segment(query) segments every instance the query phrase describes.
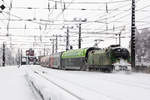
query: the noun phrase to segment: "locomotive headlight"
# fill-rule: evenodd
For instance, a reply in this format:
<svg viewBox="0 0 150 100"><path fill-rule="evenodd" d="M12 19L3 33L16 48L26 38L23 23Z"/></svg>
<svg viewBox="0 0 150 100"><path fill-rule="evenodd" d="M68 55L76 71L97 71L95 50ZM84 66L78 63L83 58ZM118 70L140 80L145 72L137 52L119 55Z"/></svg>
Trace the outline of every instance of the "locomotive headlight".
<svg viewBox="0 0 150 100"><path fill-rule="evenodd" d="M131 65L128 65L127 68L130 72L132 70Z"/></svg>
<svg viewBox="0 0 150 100"><path fill-rule="evenodd" d="M115 68L115 70L119 70L120 69L118 65L116 65Z"/></svg>

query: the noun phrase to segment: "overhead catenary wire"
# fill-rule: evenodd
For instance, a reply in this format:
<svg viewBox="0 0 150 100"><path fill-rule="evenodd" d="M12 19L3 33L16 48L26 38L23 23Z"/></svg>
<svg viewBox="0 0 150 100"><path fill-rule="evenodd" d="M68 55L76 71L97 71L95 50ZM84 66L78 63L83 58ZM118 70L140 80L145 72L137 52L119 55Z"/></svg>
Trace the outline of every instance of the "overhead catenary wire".
<svg viewBox="0 0 150 100"><path fill-rule="evenodd" d="M64 2L63 3L70 4L70 3L75 4L105 4L106 2ZM111 1L107 2L109 4L112 3L114 3L127 2L131 0L119 0L117 1ZM50 1L60 3L62 3L61 1L55 0L48 0Z"/></svg>
<svg viewBox="0 0 150 100"><path fill-rule="evenodd" d="M45 10L49 9L52 10L52 9L59 10L63 10L61 9L68 10L75 10L88 11L104 11L104 12L107 10L103 9L96 9L82 8L68 8L66 9L65 7L65 9L61 7L62 8L58 8L56 9L52 7L53 8L38 8L32 7L34 8L30 7L13 7L13 9L27 9L25 10L37 9L41 10L41 9ZM126 12L130 10L127 9L123 10L115 9L108 9L108 11L122 11ZM150 10L141 10L146 12ZM55 10L53 10L53 11L54 11Z"/></svg>
<svg viewBox="0 0 150 100"><path fill-rule="evenodd" d="M117 16L122 15L120 14L124 13L126 12L123 12L119 13L121 12L118 13L114 15L112 15L109 17L106 19L114 18ZM101 16L96 20L104 20L107 18L105 16L107 15L104 14ZM128 6L130 4L125 4L125 5L118 7L113 10L115 10ZM142 0L137 0L136 3L137 3ZM129 15L129 12L128 15L126 14L126 15L122 17L124 17L128 16ZM112 11L113 12L108 12L108 14L110 14L114 12ZM130 8L127 10L130 11L132 9ZM108 24L110 24L109 22ZM131 5L131 2L130 3ZM106 18L103 18L104 17Z"/></svg>
<svg viewBox="0 0 150 100"><path fill-rule="evenodd" d="M50 11L61 10L60 13L62 13L59 17L55 19L54 17L49 18L48 20L50 20L50 21L35 20L29 19L25 19L18 16L15 17L19 19L10 19L10 21L16 20L16 21L18 20L23 21L27 21L37 24L42 25L46 25L48 23L49 26L53 26L53 28L47 28L48 30L51 29L56 28L56 30L60 30L61 29L56 26L56 25L60 25L60 26L65 24L68 23L68 25L74 23L73 21L69 20L64 20L65 18L65 13L62 11L63 7L62 5L61 8L56 8L58 9L52 8L55 6L51 5L52 9L50 9ZM130 9L125 9L127 10L122 11L122 13L115 14L118 12L116 11L121 11L121 9L117 9L117 7L115 11L115 9L112 10L108 9L108 14L112 15L113 17L108 18L109 20L108 19L108 24L117 23L121 24L121 26L127 25L123 23L125 22L123 21L122 21L125 17L126 19L126 14L128 11L129 10L130 12ZM106 18L104 18L105 16L101 18L100 17L102 16L99 16L99 19L94 19L95 17L92 18L95 20L90 21L86 21L88 22L84 23L89 25L88 27L84 27L87 25L83 25L83 30L87 28L88 28L94 32L98 34L98 33L94 28L96 27L90 27L90 25L88 23L95 25L93 24L98 23L98 21L103 24L105 24L105 22L100 20L104 20ZM28 10L35 9L48 10L48 8L44 8L36 7L38 8L30 7L32 8L25 7L21 8L13 7L13 9L21 9L19 10L25 9L23 10L30 9ZM135 21L138 23L143 23L143 25L146 25L146 23L150 23L145 21L144 21L140 19ZM88 36L90 34L95 34L90 31L91 32L86 31L88 32L83 31L83 34ZM60 4L63 5L63 3L66 3L66 5L70 4L71 2L65 2L64 0L60 0ZM147 12L150 10L146 10L145 11L145 7L143 7L144 10L140 9L136 9L138 13L139 10L139 12L143 12L143 11ZM10 29L25 29L22 27L10 27ZM100 28L99 30L101 30L100 32L106 33L105 32L107 31L104 28L105 27ZM37 30L39 29L38 27L32 28L33 27L29 27L24 30L33 29ZM97 10L101 12L105 11L105 9L99 10L101 9L91 9L92 10L94 11ZM121 27L117 28L116 27L118 26L115 26L115 32L118 32ZM74 8L70 8L73 6L70 7L64 10L72 10L70 9L74 10ZM74 4L79 4L79 2L75 2L75 1L71 3ZM113 31L113 29L109 27L108 31ZM16 37L19 36L17 37L22 37L24 36L25 38L26 36L23 35L23 36L16 35ZM84 3L88 5L88 3L84 2L80 3L83 4L84 4ZM61 15L63 15L64 16L61 21ZM80 10L82 9L75 8L75 10ZM127 0L127 2L131 3L130 2L130 0ZM115 17L115 19L113 15L117 15ZM6 29L6 27L1 28L4 29ZM54 32L53 34L57 34L57 31L56 33ZM119 0L121 1L125 1L126 0ZM105 2L103 3L101 4L103 4L107 3ZM55 24L58 22L60 24ZM44 39L45 38L44 36L44 32L43 35ZM30 35L26 34L28 35L27 37L30 36ZM51 22L51 20L52 19L53 22ZM94 4L95 3L91 4L94 5ZM120 5L123 6L123 4ZM120 14L124 13L123 14L123 15ZM53 15L52 12L51 14ZM102 26L101 24L100 27ZM48 0L50 1L52 0ZM90 7L89 9L90 11ZM86 10L88 10L87 8ZM82 38L84 38L83 36ZM108 3L109 5L109 2ZM98 27L97 29L98 30ZM15 38L15 35L14 36Z"/></svg>
<svg viewBox="0 0 150 100"><path fill-rule="evenodd" d="M112 23L123 18L128 16L130 13L128 13L120 17L115 19L115 20L108 22L108 24ZM136 10L137 11L139 11L148 7L150 7L150 5L147 5L143 7ZM114 16L110 17L108 18L113 18ZM102 20L106 19L104 18L105 19L100 19ZM130 7L129 11L131 9ZM119 15L117 14L116 14L117 16ZM140 22L139 20L138 22ZM145 21L145 23L146 23L146 22ZM105 30L104 29L104 31L105 31Z"/></svg>
<svg viewBox="0 0 150 100"><path fill-rule="evenodd" d="M36 23L41 24L43 23L33 22ZM21 17L15 16L16 17L20 18ZM25 20L28 21L32 21L30 20ZM118 15L118 14L117 13L117 15ZM14 16L14 15L13 14L13 16ZM114 16L113 15L113 17L114 17Z"/></svg>
<svg viewBox="0 0 150 100"><path fill-rule="evenodd" d="M30 8L29 7L29 9L30 9Z"/></svg>

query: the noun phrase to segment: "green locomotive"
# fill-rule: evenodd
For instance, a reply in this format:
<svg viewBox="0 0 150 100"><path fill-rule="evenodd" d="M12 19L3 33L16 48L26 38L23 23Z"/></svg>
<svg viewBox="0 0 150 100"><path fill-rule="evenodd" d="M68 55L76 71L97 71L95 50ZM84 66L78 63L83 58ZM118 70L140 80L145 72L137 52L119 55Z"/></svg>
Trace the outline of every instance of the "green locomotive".
<svg viewBox="0 0 150 100"><path fill-rule="evenodd" d="M128 50L124 48L118 47L118 45L114 45L110 46L110 47L106 49L96 50L89 52L88 61L87 60L88 65L88 69L94 69L99 70L106 71L110 72L114 70L131 70L130 57L129 51Z"/></svg>

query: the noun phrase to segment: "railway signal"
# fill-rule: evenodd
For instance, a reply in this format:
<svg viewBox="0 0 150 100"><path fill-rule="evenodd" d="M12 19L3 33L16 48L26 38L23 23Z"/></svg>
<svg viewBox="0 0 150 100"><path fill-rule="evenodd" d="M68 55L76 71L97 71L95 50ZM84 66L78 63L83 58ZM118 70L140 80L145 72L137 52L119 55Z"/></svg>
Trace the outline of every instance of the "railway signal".
<svg viewBox="0 0 150 100"><path fill-rule="evenodd" d="M6 8L3 4L0 6L1 10L4 10Z"/></svg>

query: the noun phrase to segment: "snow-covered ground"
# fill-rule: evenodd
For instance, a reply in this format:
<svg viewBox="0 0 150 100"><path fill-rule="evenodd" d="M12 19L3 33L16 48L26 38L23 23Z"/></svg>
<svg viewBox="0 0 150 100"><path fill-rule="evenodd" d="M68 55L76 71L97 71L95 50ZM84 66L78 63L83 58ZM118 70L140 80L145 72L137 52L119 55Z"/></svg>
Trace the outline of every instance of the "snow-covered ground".
<svg viewBox="0 0 150 100"><path fill-rule="evenodd" d="M5 67L0 67L0 100L36 100L36 99L29 86L27 81L26 80L24 76L25 74L24 70L22 70L18 68L16 67L18 66L7 66Z"/></svg>
<svg viewBox="0 0 150 100"><path fill-rule="evenodd" d="M35 81L36 86L41 89L41 93L43 93L43 95L49 95L45 97L47 98L51 97L51 100L101 100L150 100L150 74L136 73L132 73L128 74L124 73L110 73L94 72L74 71L69 71L59 70L53 69L43 68L39 66L28 66L25 70L27 70L31 81L32 79L34 83ZM50 99L45 99L48 100ZM46 90L46 94L45 93Z"/></svg>
<svg viewBox="0 0 150 100"><path fill-rule="evenodd" d="M27 65L29 66L23 66L19 68L15 67L16 66L10 67L0 68L0 100L40 100L37 97L38 93L43 100L150 100L150 74L136 73L132 73L128 74L124 73L108 73L96 72L74 71L70 71L60 70L45 68L38 66L32 66Z"/></svg>

